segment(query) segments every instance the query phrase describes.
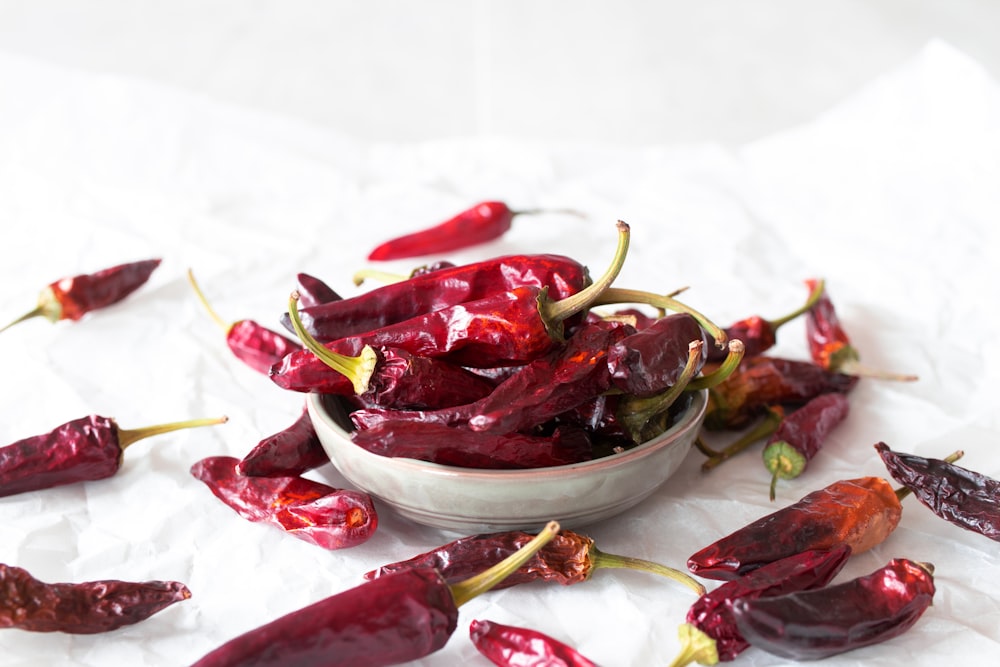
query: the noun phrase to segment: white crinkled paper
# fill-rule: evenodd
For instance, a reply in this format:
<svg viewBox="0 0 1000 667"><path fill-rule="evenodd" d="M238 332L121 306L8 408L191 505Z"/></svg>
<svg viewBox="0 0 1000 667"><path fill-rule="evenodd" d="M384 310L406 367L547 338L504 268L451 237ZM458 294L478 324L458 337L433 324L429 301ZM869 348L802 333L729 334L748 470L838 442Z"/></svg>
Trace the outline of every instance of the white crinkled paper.
<svg viewBox="0 0 1000 667"><path fill-rule="evenodd" d="M886 474L872 444L937 458L963 448L963 466L1000 478L998 404L1000 316L994 302L1000 252L1000 90L978 65L943 43L931 43L901 68L887 74L811 123L732 151L715 145L637 149L477 140L401 145L367 145L319 128L253 113L130 79L57 70L26 60L0 59L0 273L0 319L13 319L33 306L39 288L56 278L155 255L165 260L148 284L126 301L70 326L31 320L3 333L0 441L12 442L89 413L115 417L124 428L205 416L228 415L224 426L181 432L133 444L120 473L111 479L0 499L0 562L18 565L47 581L175 579L188 584L194 596L140 623L109 635L71 636L0 630L0 665L187 665L229 638L361 581L361 574L385 562L405 558L456 537L382 512L378 533L363 546L332 553L238 517L187 472L194 461L213 454L243 455L262 438L292 423L303 402L234 359L185 280L190 267L223 318L257 320L275 328L300 270L321 277L346 296L357 292L350 280L376 242L449 216L480 199L502 199L517 207L571 207L587 214L587 222L566 216L525 217L502 241L451 255L458 262L515 251L571 254L597 271L609 260L616 218L631 223L633 245L618 285L666 292L688 285L683 299L723 325L753 313L775 318L802 302L805 278L821 275L866 365L920 375L915 384L863 380L852 395L852 413L800 478L780 483L774 505L767 498L768 479L756 449L705 475L696 451L662 490L623 516L586 528L601 549L681 567L695 550L748 522L837 479ZM490 593L463 606L458 629L446 648L417 665L486 664L468 641L468 622L477 617L536 628L575 646L600 665L667 665L679 648L675 632L693 598L687 589L644 573L604 570L577 587L534 585ZM1000 649L1000 563L995 542L943 522L910 497L900 527L883 545L851 559L840 578L865 574L897 555L934 563L938 590L933 606L909 633L888 643L826 660L825 665L965 664ZM781 329L775 354L806 359L804 328L798 320ZM751 649L733 664L761 666L786 662ZM329 465L311 474L336 485L345 483ZM407 271L414 263L400 260L384 268Z"/></svg>

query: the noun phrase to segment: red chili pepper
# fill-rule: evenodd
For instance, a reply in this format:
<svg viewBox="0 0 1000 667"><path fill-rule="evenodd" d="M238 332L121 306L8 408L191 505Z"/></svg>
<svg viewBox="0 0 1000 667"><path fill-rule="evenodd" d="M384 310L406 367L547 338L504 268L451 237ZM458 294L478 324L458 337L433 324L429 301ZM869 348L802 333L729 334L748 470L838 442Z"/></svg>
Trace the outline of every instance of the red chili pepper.
<svg viewBox="0 0 1000 667"><path fill-rule="evenodd" d="M190 590L182 583L169 581L132 582L117 580L102 580L68 583L49 583L38 580L25 569L0 563L0 628L13 628L35 632L58 632L74 634L94 634L107 632L142 621L175 603L191 598Z"/></svg>
<svg viewBox="0 0 1000 667"><path fill-rule="evenodd" d="M462 582L449 584L434 569L413 569L377 579L328 597L238 636L215 649L196 662L192 667L285 667L289 665L323 665L327 667L378 667L416 660L442 649L457 627L459 607L500 582L545 544L560 528L553 521L526 547L501 563Z"/></svg>
<svg viewBox="0 0 1000 667"><path fill-rule="evenodd" d="M473 620L470 625L470 637L477 650L494 664L500 667L523 667L529 665L560 667L597 667L594 663L570 646L544 633L532 629L502 624L487 620Z"/></svg>
<svg viewBox="0 0 1000 667"><path fill-rule="evenodd" d="M249 319L243 319L228 325L213 309L195 280L193 272L188 270L188 279L198 298L214 321L226 331L226 344L236 357L258 372L268 374L273 365L292 352L302 348L298 343Z"/></svg>
<svg viewBox="0 0 1000 667"><path fill-rule="evenodd" d="M368 256L368 260L381 261L436 254L458 250L485 243L499 238L510 229L515 216L544 213L543 209L512 211L505 203L498 201L486 201L475 205L447 220L425 229L390 240L377 246Z"/></svg>
<svg viewBox="0 0 1000 667"><path fill-rule="evenodd" d="M849 402L846 395L834 392L817 396L785 416L763 450L763 458L765 466L772 476L770 487L770 499L774 500L777 479L792 479L801 474L809 462L819 451L835 427L845 420L849 412Z"/></svg>
<svg viewBox="0 0 1000 667"><path fill-rule="evenodd" d="M298 418L288 427L263 439L246 455L241 459L237 467L238 474L252 476L295 476L330 462L329 458L319 439L307 410L303 409Z"/></svg>
<svg viewBox="0 0 1000 667"><path fill-rule="evenodd" d="M613 385L625 394L641 397L657 394L674 385L683 373L688 363L690 343L694 341L705 342L705 333L689 313L675 313L658 319L644 328L612 344L608 352L607 364L610 370ZM701 372L700 363L695 372Z"/></svg>
<svg viewBox="0 0 1000 667"><path fill-rule="evenodd" d="M128 430L120 429L114 419L93 415L70 421L45 434L29 437L0 448L0 497L84 481L97 480L113 476L121 468L124 450L136 441L152 436L176 430L224 423L227 418L199 419Z"/></svg>
<svg viewBox="0 0 1000 667"><path fill-rule="evenodd" d="M320 279L307 273L297 273L297 286L295 291L300 295L300 302L303 307L310 307L339 301L343 298L328 285Z"/></svg>
<svg viewBox="0 0 1000 667"><path fill-rule="evenodd" d="M750 644L767 652L790 660L817 660L855 649L883 642L902 634L914 625L932 603L935 592L933 566L897 557L871 574L824 588L753 600L742 599L733 602L732 611L739 631Z"/></svg>
<svg viewBox="0 0 1000 667"><path fill-rule="evenodd" d="M300 476L244 476L237 471L239 459L226 456L214 456L203 459L192 466L191 474L207 485L214 495L248 521L266 523L277 527L298 538L330 550L352 547L367 541L377 529L378 517L370 497L359 491L339 489Z"/></svg>
<svg viewBox="0 0 1000 667"><path fill-rule="evenodd" d="M737 600L751 600L824 587L842 570L851 553L850 547L843 544L828 550L809 550L765 565L737 579L726 582L701 596L688 610L685 625L679 630L683 650L669 667L680 667L696 662L704 664L733 660L750 646L737 629L730 606Z"/></svg>
<svg viewBox="0 0 1000 667"><path fill-rule="evenodd" d="M863 552L882 542L898 525L902 512L901 502L887 481L878 477L865 477L839 481L811 493L796 502L750 523L693 554L688 560L688 569L695 574L709 579L732 580L768 563L811 549L828 549L843 544L849 545L855 554Z"/></svg>
<svg viewBox="0 0 1000 667"><path fill-rule="evenodd" d="M2 331L22 321L40 316L54 322L65 320L76 321L91 312L120 302L147 282L153 272L163 260L157 258L122 264L90 274L84 274L63 278L51 283L43 289L39 295L37 307L0 329Z"/></svg>

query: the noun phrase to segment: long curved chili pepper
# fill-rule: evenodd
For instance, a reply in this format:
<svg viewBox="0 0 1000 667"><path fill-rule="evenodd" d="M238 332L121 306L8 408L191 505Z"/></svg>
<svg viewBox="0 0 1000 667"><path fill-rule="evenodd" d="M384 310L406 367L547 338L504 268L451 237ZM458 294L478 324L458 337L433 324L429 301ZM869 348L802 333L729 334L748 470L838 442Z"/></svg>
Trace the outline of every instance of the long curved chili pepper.
<svg viewBox="0 0 1000 667"><path fill-rule="evenodd" d="M1000 481L954 464L951 460L928 458L893 451L883 441L874 445L890 475L936 515L955 525L982 535L996 541L1000 541Z"/></svg>
<svg viewBox="0 0 1000 667"><path fill-rule="evenodd" d="M701 596L688 610L685 624L679 632L683 648L669 667L682 667L691 663L712 664L721 661L731 661L750 646L739 632L730 607L736 600L769 597L826 586L842 569L851 554L850 546L842 544L831 549L806 551L769 563L737 579L726 582Z"/></svg>
<svg viewBox="0 0 1000 667"><path fill-rule="evenodd" d="M300 304L304 307L318 306L327 303L339 301L343 298L326 283L320 279L308 273L301 272L297 274L295 291L300 295Z"/></svg>
<svg viewBox="0 0 1000 667"><path fill-rule="evenodd" d="M811 399L804 405L786 414L768 441L763 451L764 466L771 474L770 499L774 501L777 479L791 479L800 475L828 438L831 431L848 417L850 406L846 395L834 392L820 395Z"/></svg>
<svg viewBox="0 0 1000 667"><path fill-rule="evenodd" d="M300 315L305 329L320 341L327 342L360 334L434 311L521 287L548 288L548 297L559 301L576 293L591 283L588 269L573 258L552 254L503 255L482 261L413 274L410 278L376 288L342 300L300 309ZM292 330L290 314L285 312L280 321L288 330Z"/></svg>
<svg viewBox="0 0 1000 667"><path fill-rule="evenodd" d="M18 323L39 316L54 322L65 320L76 321L91 312L120 302L147 282L153 272L161 263L161 259L157 258L121 264L92 273L62 278L51 283L40 292L37 307L1 328L0 332Z"/></svg>
<svg viewBox="0 0 1000 667"><path fill-rule="evenodd" d="M383 261L438 254L467 248L500 238L511 228L515 216L555 212L572 212L564 210L559 211L539 209L512 210L502 201L484 201L473 206L440 223L387 241L376 246L368 256L368 260Z"/></svg>
<svg viewBox="0 0 1000 667"><path fill-rule="evenodd" d="M102 580L67 583L49 583L38 580L25 569L0 563L0 628L13 628L34 632L59 632L73 634L94 634L108 632L142 621L177 602L189 599L192 594L183 583L171 581L152 581L134 582L118 580Z"/></svg>
<svg viewBox="0 0 1000 667"><path fill-rule="evenodd" d="M128 430L120 429L113 418L91 415L66 422L48 433L22 439L0 449L0 497L79 482L97 480L113 476L121 467L124 450L136 441L152 436L182 429L220 424L227 421L226 417L184 421Z"/></svg>
<svg viewBox="0 0 1000 667"><path fill-rule="evenodd" d="M199 300L213 320L224 330L227 345L234 355L252 369L264 374L268 374L272 366L293 351L301 349L299 344L283 335L267 328L253 320L245 319L230 323L225 322L213 309L194 277L193 271L189 269L187 277Z"/></svg>
<svg viewBox="0 0 1000 667"><path fill-rule="evenodd" d="M363 492L347 489L337 489L325 484L299 476L249 476L238 474L239 459L227 456L213 456L198 461L191 468L191 474L205 484L215 496L246 520L269 524L307 542L332 550L352 547L367 541L377 529L378 517L371 498Z"/></svg>
<svg viewBox="0 0 1000 667"><path fill-rule="evenodd" d="M692 573L709 579L726 580L734 579L766 564L809 549L829 549L841 544L848 544L857 555L879 544L894 531L901 517L902 507L896 494L887 481L879 477L863 477L855 479L838 481L811 493L791 504L751 522L693 554L688 560L688 568Z"/></svg>
<svg viewBox="0 0 1000 667"><path fill-rule="evenodd" d="M706 592L704 586L684 572L652 561L606 553L596 547L594 539L570 529L562 529L552 540L502 582L493 587L497 590L533 582L545 582L563 585L575 585L589 580L597 569L628 569L642 571L666 577L691 589L700 596ZM478 534L462 537L405 560L387 564L366 573L364 577L369 580L412 568L435 569L449 582L459 581L502 560L525 546L533 537L520 529Z"/></svg>
<svg viewBox="0 0 1000 667"><path fill-rule="evenodd" d="M303 408L299 416L291 425L263 439L242 458L237 467L238 474L253 476L295 476L328 463L330 460L316 432L307 409Z"/></svg>
<svg viewBox="0 0 1000 667"><path fill-rule="evenodd" d="M480 654L499 667L525 667L529 665L560 667L597 667L594 663L572 647L544 633L533 629L502 624L487 620L474 619L470 624L470 639Z"/></svg>
<svg viewBox="0 0 1000 667"><path fill-rule="evenodd" d="M500 563L461 582L448 584L435 569L411 569L364 583L287 614L230 640L195 662L191 667L285 667L289 665L323 665L327 667L378 667L416 660L442 649L456 629L460 606L497 584L529 558L559 531L559 523L551 522L524 548Z"/></svg>
<svg viewBox="0 0 1000 667"><path fill-rule="evenodd" d="M740 632L750 645L786 659L799 660L815 660L886 641L902 634L915 624L931 604L935 593L933 566L898 557L872 573L846 582L818 589L752 600L743 599L733 602L732 612Z"/></svg>

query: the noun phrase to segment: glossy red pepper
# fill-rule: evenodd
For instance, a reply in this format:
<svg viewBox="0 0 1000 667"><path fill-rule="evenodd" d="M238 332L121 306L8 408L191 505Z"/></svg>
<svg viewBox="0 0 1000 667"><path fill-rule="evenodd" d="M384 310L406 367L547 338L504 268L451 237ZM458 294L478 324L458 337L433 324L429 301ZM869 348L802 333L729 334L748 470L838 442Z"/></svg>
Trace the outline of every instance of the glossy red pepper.
<svg viewBox="0 0 1000 667"><path fill-rule="evenodd" d="M301 272L297 274L296 287L296 291L300 296L300 303L302 307L310 307L339 301L343 298L326 283L320 279L308 273Z"/></svg>
<svg viewBox="0 0 1000 667"><path fill-rule="evenodd" d="M689 313L675 313L658 319L647 326L612 344L607 354L607 361L613 386L628 395L642 397L654 395L663 391L676 383L688 364L690 344L695 341L705 343L705 333ZM713 346L703 344L700 349L704 356L704 348ZM698 364L695 373L700 372L703 364Z"/></svg>
<svg viewBox="0 0 1000 667"><path fill-rule="evenodd" d="M97 480L113 476L121 467L124 449L137 441L152 436L176 430L224 423L227 418L199 419L128 430L120 429L113 418L92 415L67 422L47 433L22 439L0 449L0 497L85 481Z"/></svg>
<svg viewBox="0 0 1000 667"><path fill-rule="evenodd" d="M154 581L134 582L118 580L102 580L67 583L49 583L38 580L25 569L0 563L0 628L13 628L34 632L59 632L73 634L94 634L108 632L143 621L175 603L191 598L190 590L182 583L170 581Z"/></svg>
<svg viewBox="0 0 1000 667"><path fill-rule="evenodd" d="M570 646L544 633L533 629L502 624L487 620L475 620L470 623L470 638L479 653L499 667L524 667L530 665L557 667L597 667L594 663Z"/></svg>
<svg viewBox="0 0 1000 667"><path fill-rule="evenodd" d="M751 600L741 599L733 603L732 612L740 632L750 645L784 658L794 660L817 660L886 641L902 634L912 627L932 604L935 588L932 565L898 557L870 574L839 584L813 590Z"/></svg>
<svg viewBox="0 0 1000 667"><path fill-rule="evenodd" d="M229 640L194 663L193 667L286 667L290 665L322 665L326 667L379 667L417 660L443 648L457 627L459 607L497 584L543 546L560 528L554 521L543 529L529 545L501 563L459 583L448 584L436 570L425 568L408 570L374 580L323 599Z"/></svg>
<svg viewBox="0 0 1000 667"><path fill-rule="evenodd" d="M298 418L289 426L263 439L241 459L237 467L238 474L253 476L296 476L330 462L329 458L319 439L307 410L303 409Z"/></svg>
<svg viewBox="0 0 1000 667"><path fill-rule="evenodd" d="M118 303L144 285L162 260L157 258L126 263L91 273L62 278L49 284L40 292L36 308L3 327L2 331L22 321L41 316L53 322L64 320L77 321L90 312Z"/></svg>
<svg viewBox="0 0 1000 667"><path fill-rule="evenodd" d="M239 459L226 456L214 456L203 459L192 466L191 475L205 483L214 495L245 519L275 526L300 539L327 549L349 548L367 541L377 529L378 517L370 497L359 491L339 489L299 476L249 476L238 474Z"/></svg>

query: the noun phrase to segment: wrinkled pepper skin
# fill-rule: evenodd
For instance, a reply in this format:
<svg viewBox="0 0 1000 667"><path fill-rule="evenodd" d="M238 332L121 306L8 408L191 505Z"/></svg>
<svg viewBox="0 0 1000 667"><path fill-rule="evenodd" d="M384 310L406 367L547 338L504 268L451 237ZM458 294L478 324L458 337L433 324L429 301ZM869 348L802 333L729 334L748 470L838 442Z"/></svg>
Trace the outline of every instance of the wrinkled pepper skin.
<svg viewBox="0 0 1000 667"><path fill-rule="evenodd" d="M902 634L915 624L931 604L935 593L934 578L930 566L905 559L894 559L885 566L868 575L824 588L753 600L737 600L732 607L737 626L750 645L790 660L817 660L855 649L883 642Z"/></svg>
<svg viewBox="0 0 1000 667"><path fill-rule="evenodd" d="M524 667L534 665L541 667L597 667L594 663L570 646L542 632L528 628L506 625L487 620L475 620L470 623L470 639L481 654L499 667Z"/></svg>
<svg viewBox="0 0 1000 667"><path fill-rule="evenodd" d="M236 469L239 474L253 476L296 476L302 473L319 467L329 462L329 458L319 439L307 410L303 409L298 418L288 427L263 439L246 455L240 461Z"/></svg>
<svg viewBox="0 0 1000 667"><path fill-rule="evenodd" d="M233 323L226 332L226 343L235 357L257 372L268 375L272 366L289 354L301 349L301 344L254 321L245 319Z"/></svg>
<svg viewBox="0 0 1000 667"><path fill-rule="evenodd" d="M660 393L676 383L684 370L689 358L689 346L692 341L704 341L703 349L714 346L708 345L704 332L693 317L686 313L674 313L658 319L647 326L612 344L608 350L607 361L613 385L627 395L644 397ZM703 352L702 365L705 358Z"/></svg>
<svg viewBox="0 0 1000 667"><path fill-rule="evenodd" d="M157 258L122 264L92 273L61 279L50 284L46 289L48 293L59 305L59 313L56 319L67 320L78 320L88 313L114 304L122 300L147 282L154 270L160 265L162 260Z"/></svg>
<svg viewBox="0 0 1000 667"><path fill-rule="evenodd" d="M752 522L693 554L688 560L688 568L692 573L709 579L732 580L766 564L811 549L828 549L847 543L855 554L863 552L882 542L898 525L902 512L900 501L887 481L878 477L864 477L856 479L839 481L809 494L798 501Z"/></svg>

